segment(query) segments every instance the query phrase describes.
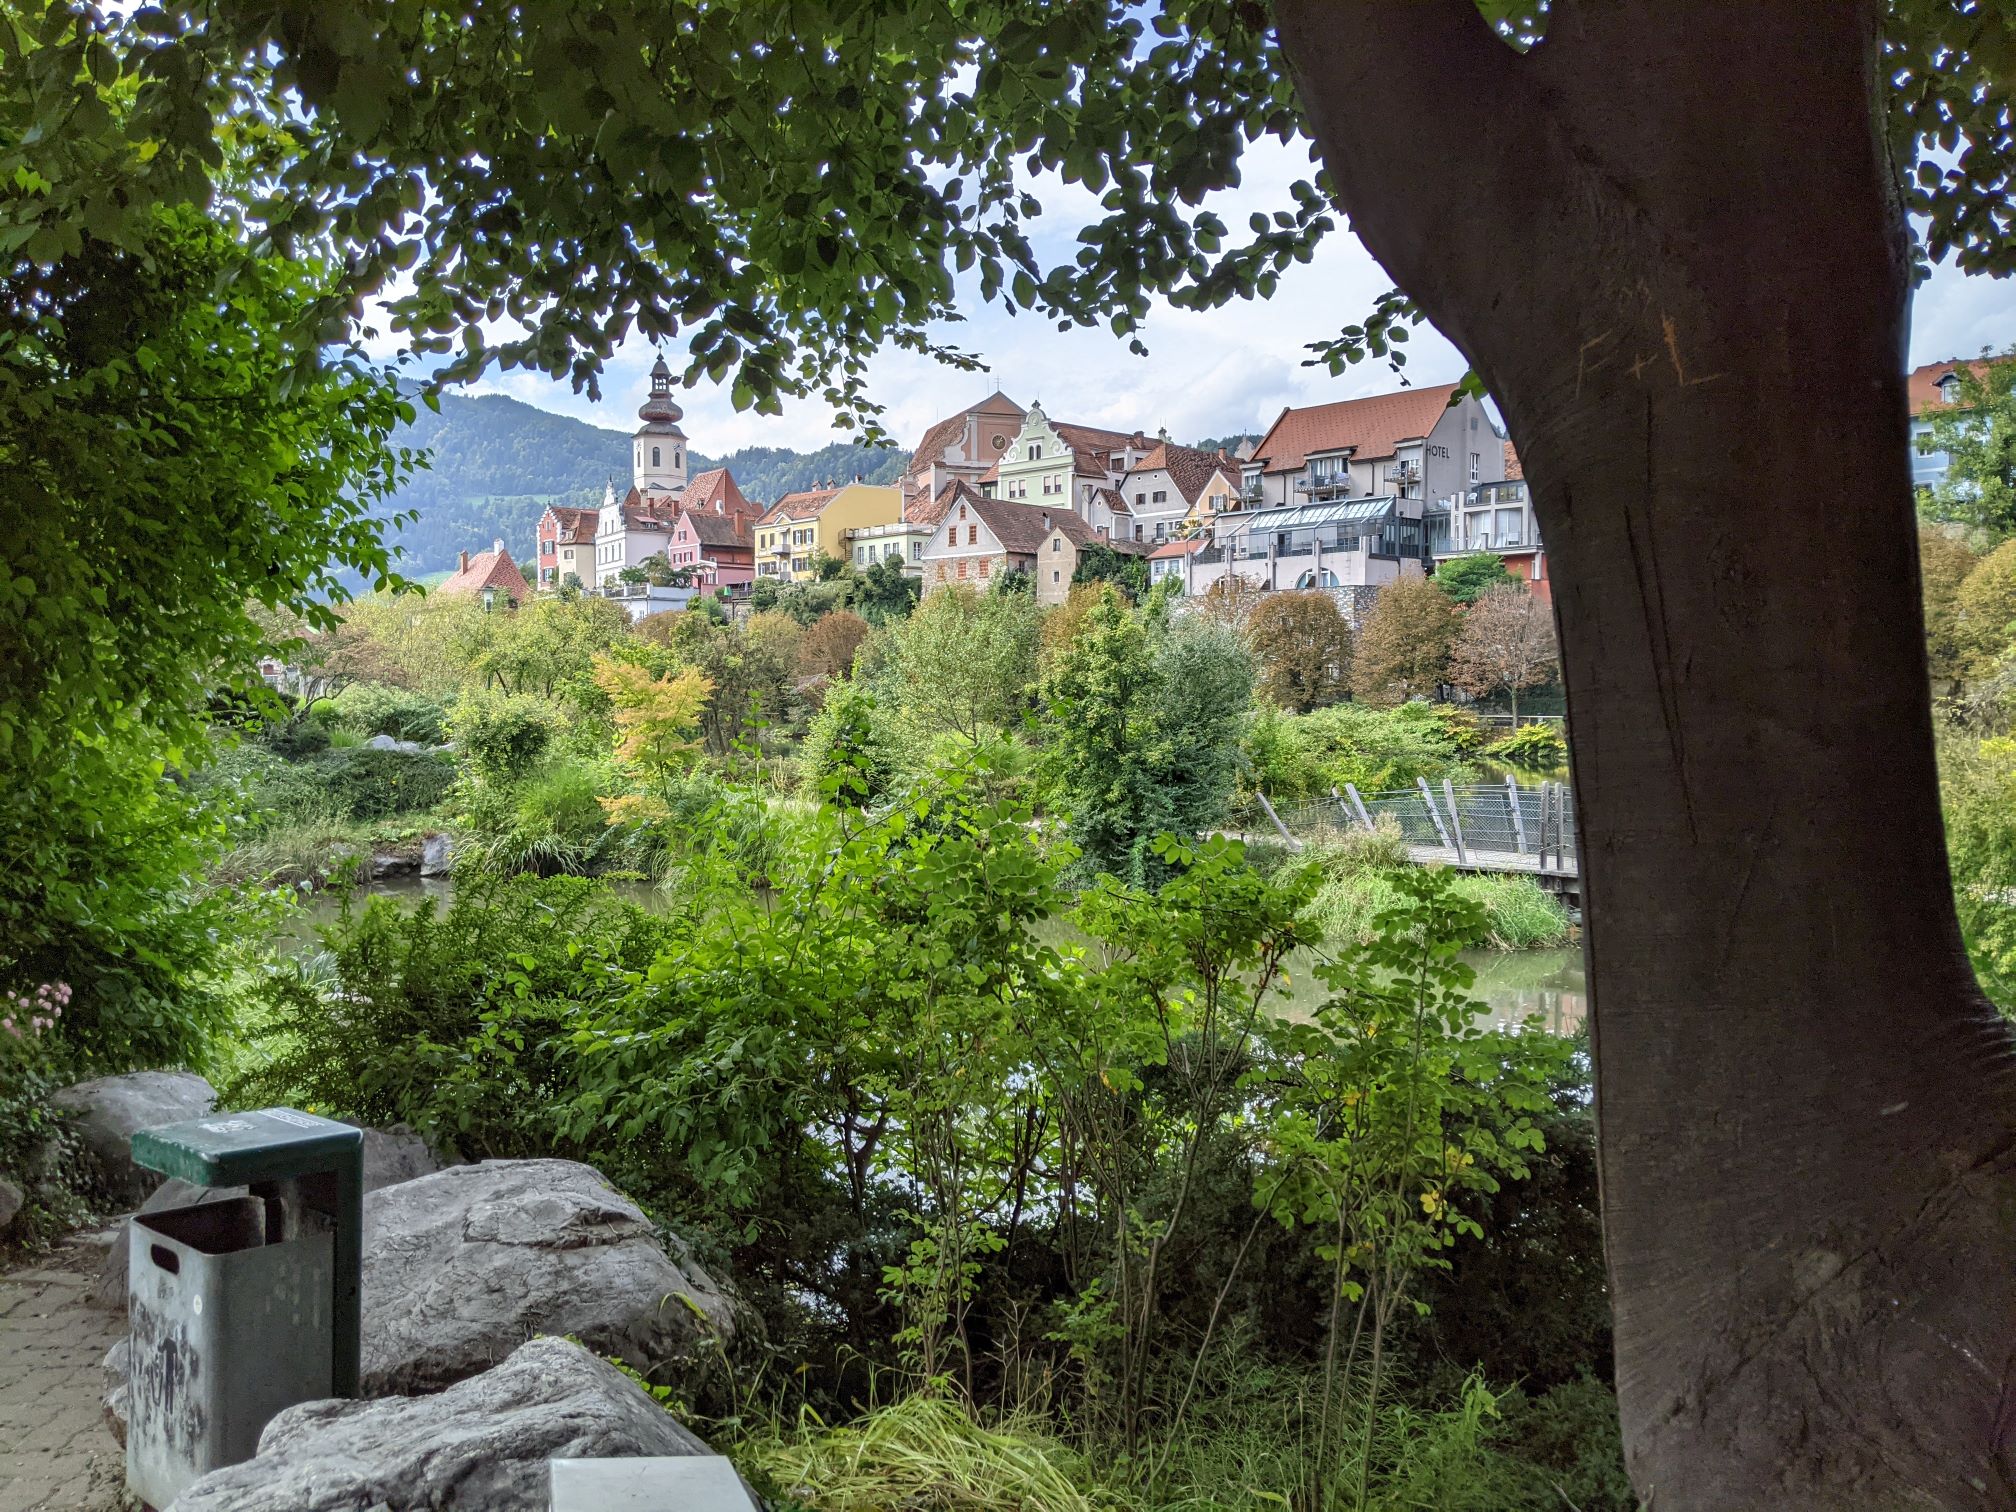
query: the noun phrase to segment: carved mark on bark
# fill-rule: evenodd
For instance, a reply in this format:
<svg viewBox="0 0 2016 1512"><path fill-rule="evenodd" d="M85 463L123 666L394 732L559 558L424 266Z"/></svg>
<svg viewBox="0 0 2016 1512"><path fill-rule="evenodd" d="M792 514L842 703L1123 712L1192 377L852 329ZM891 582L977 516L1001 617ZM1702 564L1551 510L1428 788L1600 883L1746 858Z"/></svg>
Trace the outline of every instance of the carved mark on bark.
<svg viewBox="0 0 2016 1512"><path fill-rule="evenodd" d="M1699 831L1693 802L1668 619L1658 561L1656 515L1651 505L1657 486L1654 406L1649 393L1643 401L1643 461L1640 490L1621 512L1647 636L1649 658L1656 683L1663 725L1692 844L1699 842ZM1637 516L1644 518L1644 539L1641 544Z"/></svg>

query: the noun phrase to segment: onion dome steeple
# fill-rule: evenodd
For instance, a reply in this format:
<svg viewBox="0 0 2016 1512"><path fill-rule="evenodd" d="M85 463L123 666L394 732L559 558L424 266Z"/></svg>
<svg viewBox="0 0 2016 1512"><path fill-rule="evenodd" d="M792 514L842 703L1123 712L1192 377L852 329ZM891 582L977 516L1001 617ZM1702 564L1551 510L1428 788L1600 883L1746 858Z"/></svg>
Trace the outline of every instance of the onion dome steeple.
<svg viewBox="0 0 2016 1512"><path fill-rule="evenodd" d="M687 483L686 437L677 424L683 413L671 396L672 374L661 354L651 371L649 396L639 410L640 424L633 437L633 484L639 492L650 496L682 493Z"/></svg>
<svg viewBox="0 0 2016 1512"><path fill-rule="evenodd" d="M671 398L671 373L662 353L657 359L650 375L650 395L638 411L641 421L675 423L682 418L683 412Z"/></svg>

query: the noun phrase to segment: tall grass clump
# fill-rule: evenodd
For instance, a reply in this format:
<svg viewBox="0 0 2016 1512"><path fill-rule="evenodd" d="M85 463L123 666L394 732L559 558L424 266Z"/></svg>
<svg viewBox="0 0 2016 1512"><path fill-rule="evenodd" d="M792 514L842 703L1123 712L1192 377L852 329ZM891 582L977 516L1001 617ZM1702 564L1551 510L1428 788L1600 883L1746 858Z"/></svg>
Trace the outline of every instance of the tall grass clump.
<svg viewBox="0 0 2016 1512"><path fill-rule="evenodd" d="M1366 945L1376 937L1375 919L1401 900L1395 878L1412 864L1398 826L1383 818L1375 830L1345 829L1309 847L1308 855L1321 869L1324 880L1302 915L1319 926L1328 942ZM1463 875L1453 880L1454 892L1485 910L1488 947L1496 949L1529 949L1565 944L1570 935L1566 910L1534 880L1516 875Z"/></svg>

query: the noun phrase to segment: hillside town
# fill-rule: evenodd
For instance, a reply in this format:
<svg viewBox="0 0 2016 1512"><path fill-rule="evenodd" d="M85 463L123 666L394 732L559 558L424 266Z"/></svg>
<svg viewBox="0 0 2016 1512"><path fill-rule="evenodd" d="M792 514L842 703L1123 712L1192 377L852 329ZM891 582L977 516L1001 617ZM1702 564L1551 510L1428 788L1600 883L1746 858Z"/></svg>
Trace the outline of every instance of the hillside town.
<svg viewBox="0 0 2016 1512"><path fill-rule="evenodd" d="M575 589L620 601L633 621L707 597L745 608L758 584L806 583L839 566L894 564L926 594L957 583L983 590L1020 573L1040 604L1062 603L1090 547L1146 559L1150 584L1174 578L1180 598L1196 600L1221 583L1257 592L1322 589L1357 628L1383 585L1480 552L1495 556L1544 603L1551 597L1545 550L1516 451L1483 402L1449 382L1282 410L1259 440L1209 452L1156 434L1071 423L996 391L928 428L894 485L835 480L764 503L746 498L726 467L688 474L688 444L667 363L658 359L634 434L629 485L608 482L600 508L548 507L537 523L537 559L528 572L496 539L487 550L461 552L456 570L436 591L515 605L532 593ZM1914 439L1957 400L1957 360L1922 365L1910 375ZM1913 482L1929 488L1944 475L1944 454L1913 449Z"/></svg>

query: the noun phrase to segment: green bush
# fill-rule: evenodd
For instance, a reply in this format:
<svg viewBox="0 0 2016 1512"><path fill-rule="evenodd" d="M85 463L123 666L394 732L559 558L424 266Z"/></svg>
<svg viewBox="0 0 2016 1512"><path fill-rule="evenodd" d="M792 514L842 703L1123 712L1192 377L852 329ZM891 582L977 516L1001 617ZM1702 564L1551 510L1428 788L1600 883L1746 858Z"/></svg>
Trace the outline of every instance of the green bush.
<svg viewBox="0 0 2016 1512"><path fill-rule="evenodd" d="M810 722L798 757L806 785L816 793L830 786L837 800L858 807L868 807L884 798L900 769L900 743L895 734L892 719L878 708L876 697L862 682L844 681L829 688L823 705Z"/></svg>
<svg viewBox="0 0 2016 1512"><path fill-rule="evenodd" d="M1376 919L1402 901L1398 880L1410 864L1398 830L1384 824L1379 831L1345 830L1305 854L1320 867L1324 879L1302 915L1320 927L1327 942L1365 945L1377 937ZM1531 878L1506 875L1464 874L1451 879L1455 894L1483 908L1487 923L1487 945L1497 949L1527 949L1564 944L1570 935L1567 915L1563 907Z"/></svg>
<svg viewBox="0 0 2016 1512"><path fill-rule="evenodd" d="M499 695L486 690L466 692L451 713L451 729L460 754L477 774L488 781L509 783L521 777L545 754L556 733L557 720L547 704L526 695Z"/></svg>
<svg viewBox="0 0 2016 1512"><path fill-rule="evenodd" d="M323 801L323 812L354 820L373 821L423 812L436 808L447 798L455 782L454 763L438 755L360 748L327 751L295 766L295 770L281 779L291 800L302 804L300 812L310 812L299 785L305 775Z"/></svg>
<svg viewBox="0 0 2016 1512"><path fill-rule="evenodd" d="M1567 742L1559 726L1552 723L1535 722L1522 725L1515 731L1490 745L1484 754L1493 761L1542 771L1558 769L1566 764L1568 751Z"/></svg>
<svg viewBox="0 0 2016 1512"><path fill-rule="evenodd" d="M402 740L438 744L446 738L447 709L440 701L406 689L375 683L359 683L345 688L334 701L341 724L366 736L383 735Z"/></svg>
<svg viewBox="0 0 2016 1512"><path fill-rule="evenodd" d="M1366 794L1412 786L1418 777L1434 781L1460 773L1463 756L1474 740L1475 719L1462 711L1417 700L1387 710L1356 703L1335 704L1300 716L1270 709L1256 710L1241 744L1248 786L1267 794L1276 803L1318 801L1350 783Z"/></svg>
<svg viewBox="0 0 2016 1512"><path fill-rule="evenodd" d="M259 736L261 744L280 758L291 760L301 759L327 749L331 743L328 729L322 722L310 716L301 716L292 719L277 721L265 727Z"/></svg>
<svg viewBox="0 0 2016 1512"><path fill-rule="evenodd" d="M271 972L254 990L260 1028L252 1046L264 1059L223 1089L226 1106L294 1103L373 1124L406 1122L467 1156L496 1158L579 1152L554 1130L554 1098L570 1084L561 1064L575 1016L601 996L626 992L625 973L643 971L671 943L679 924L618 900L605 886L574 878L469 877L444 911L427 898L410 914L382 896L354 909L347 899L338 920L321 932L328 970L313 974L298 961Z"/></svg>
<svg viewBox="0 0 2016 1512"><path fill-rule="evenodd" d="M489 784L471 795L466 817L470 835L468 864L497 873L533 872L542 875L589 873L612 847L612 833L599 799L598 772L582 763L550 762L510 788Z"/></svg>

